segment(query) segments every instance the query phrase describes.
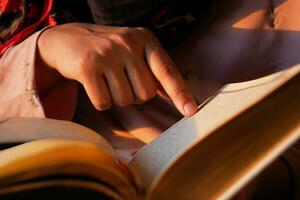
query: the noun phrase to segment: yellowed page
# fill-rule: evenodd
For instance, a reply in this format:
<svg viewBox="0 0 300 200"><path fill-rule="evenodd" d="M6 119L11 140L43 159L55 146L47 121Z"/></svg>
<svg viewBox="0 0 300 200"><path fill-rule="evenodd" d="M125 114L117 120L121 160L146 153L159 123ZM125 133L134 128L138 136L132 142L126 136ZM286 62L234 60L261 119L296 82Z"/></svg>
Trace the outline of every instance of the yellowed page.
<svg viewBox="0 0 300 200"><path fill-rule="evenodd" d="M62 176L88 177L111 186L118 193L126 199L137 199L137 194L129 175L118 160L110 155L98 145L94 143L70 140L49 140L38 140L20 145L1 151L0 152L0 191L3 191L9 187L9 185L17 185L21 183L33 181L43 177Z"/></svg>
<svg viewBox="0 0 300 200"><path fill-rule="evenodd" d="M150 188L149 195L147 199L156 200L170 199L177 200L183 199L187 200L202 199L229 199L235 194L252 179L263 169L300 138L300 78L299 74L263 100L214 132L202 140L195 144L159 177L155 179ZM173 189L178 187L178 191Z"/></svg>
<svg viewBox="0 0 300 200"><path fill-rule="evenodd" d="M43 139L55 139L76 140L89 142L97 144L109 154L115 157L115 153L112 146L99 134L85 127L75 123L66 121L50 119L32 118L0 118L0 144L11 143L22 143L34 140Z"/></svg>
<svg viewBox="0 0 300 200"><path fill-rule="evenodd" d="M16 180L16 178L11 179L11 176L23 174L25 176L24 180L27 181L26 177L43 176L51 175L51 171L58 174L68 174L79 175L82 173L111 184L120 189L121 193L127 193L132 194L136 192L136 177L129 172L125 164L119 158L110 144L99 134L85 127L72 122L50 119L28 118L2 118L0 121L0 144L11 144L26 143L6 150L0 151L0 187L5 185L10 180ZM63 165L70 166L68 167L62 167Z"/></svg>
<svg viewBox="0 0 300 200"><path fill-rule="evenodd" d="M162 135L139 151L129 164L130 169L138 174L145 188L149 188L152 183L154 179L158 180L181 156L190 149L192 145L200 141L219 128L234 118L241 113L254 105L270 94L300 72L300 66L298 65L287 70L265 77L255 80L242 83L233 84L229 84L217 94L206 102L194 116L190 118L185 118L163 133Z"/></svg>

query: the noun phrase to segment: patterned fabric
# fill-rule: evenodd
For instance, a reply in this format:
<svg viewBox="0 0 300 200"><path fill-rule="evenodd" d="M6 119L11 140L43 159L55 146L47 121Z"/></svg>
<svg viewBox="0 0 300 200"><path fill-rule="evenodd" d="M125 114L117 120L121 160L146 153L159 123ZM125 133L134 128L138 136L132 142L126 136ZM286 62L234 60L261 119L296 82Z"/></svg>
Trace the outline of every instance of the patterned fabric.
<svg viewBox="0 0 300 200"><path fill-rule="evenodd" d="M49 16L52 5L52 0L0 0L0 56L5 52L7 48L22 41L31 34L43 23L47 25L54 23Z"/></svg>

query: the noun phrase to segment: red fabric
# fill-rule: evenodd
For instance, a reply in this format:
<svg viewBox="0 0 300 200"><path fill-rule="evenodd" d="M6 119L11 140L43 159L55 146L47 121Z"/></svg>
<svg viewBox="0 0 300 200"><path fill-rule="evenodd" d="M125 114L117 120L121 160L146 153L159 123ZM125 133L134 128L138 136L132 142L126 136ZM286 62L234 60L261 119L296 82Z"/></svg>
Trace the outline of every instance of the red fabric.
<svg viewBox="0 0 300 200"><path fill-rule="evenodd" d="M22 8L22 4L20 4L19 0L1 0L0 3L0 12L4 11L5 10L10 12L14 12L16 10L20 9L21 6Z"/></svg>
<svg viewBox="0 0 300 200"><path fill-rule="evenodd" d="M31 34L41 25L44 23L46 27L46 25L53 25L54 21L49 18L51 18L50 13L53 4L53 0L44 0L44 6L42 14L39 20L35 23L25 28L20 32L15 35L6 42L4 44L0 45L0 56L10 47L22 41L28 37Z"/></svg>

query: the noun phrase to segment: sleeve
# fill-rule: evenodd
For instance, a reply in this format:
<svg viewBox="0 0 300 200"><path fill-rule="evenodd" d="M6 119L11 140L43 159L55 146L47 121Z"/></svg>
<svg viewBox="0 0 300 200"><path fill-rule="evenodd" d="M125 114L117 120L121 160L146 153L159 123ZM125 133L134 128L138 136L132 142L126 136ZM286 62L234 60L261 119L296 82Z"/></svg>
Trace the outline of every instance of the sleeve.
<svg viewBox="0 0 300 200"><path fill-rule="evenodd" d="M15 46L9 47L0 59L0 117L28 117L51 118L67 120L71 120L75 111L78 89L77 83L63 78L48 86L48 87L41 97L40 92L37 88L39 88L37 84L36 77L47 77L47 74L41 74L42 72L37 71L36 61L37 41L39 36L44 29L35 33L22 42Z"/></svg>

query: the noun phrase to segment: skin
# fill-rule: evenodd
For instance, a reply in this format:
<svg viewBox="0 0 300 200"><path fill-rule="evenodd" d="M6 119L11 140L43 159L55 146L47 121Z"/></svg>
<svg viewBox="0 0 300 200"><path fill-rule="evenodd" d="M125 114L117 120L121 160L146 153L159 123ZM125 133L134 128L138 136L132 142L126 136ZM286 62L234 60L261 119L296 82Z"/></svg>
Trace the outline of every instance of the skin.
<svg viewBox="0 0 300 200"><path fill-rule="evenodd" d="M269 22L270 0L261 0L245 1L229 0L226 5L230 8L219 18L209 23L209 27L204 25L195 30L179 47L169 52L171 56L181 72L185 74L186 71L190 71L186 81L199 104L219 90L225 83L245 81L253 79L279 71L300 63L300 17L299 12L300 4L300 0L279 1L275 1L277 6L274 10L275 14L275 26L271 27ZM142 109L138 109L134 106L123 108L116 108L117 112L101 112L95 113L88 109L86 103L81 99L79 99L79 112L81 115L81 122L90 127L97 126L97 131L103 134L117 148L139 148L143 145L137 146L135 140L130 144L130 140L122 136L111 138L109 134L105 135L113 124L123 124L117 129L127 133L128 138L132 135L145 143L149 143L168 128L181 119L172 106L168 106L164 100L156 98L144 104ZM103 119L109 115L113 116L107 125ZM115 128L113 132L117 135ZM94 122L90 119L96 119Z"/></svg>
<svg viewBox="0 0 300 200"><path fill-rule="evenodd" d="M191 71L188 82L199 103L215 92L225 83L251 80L292 66L300 63L300 17L299 12L300 0L275 0L274 19L270 21L270 5L273 1L265 0L240 1L234 0L227 1L229 9L209 27L204 26L205 34L202 29L196 31L178 48L172 52L175 63L179 66L190 67ZM87 112L87 109L82 109L81 114L86 114L85 124L91 123L89 127L97 126L99 132L105 133L118 119L123 126L122 134L114 130L114 134L104 135L124 157L128 159L132 158L132 153L128 149L140 148L145 144L137 144L136 138L145 143L149 143L163 131L175 123L180 118L171 119L172 111L159 99L154 99L144 105L142 110L138 110L134 107L118 108L117 116L108 122L103 120L109 113L97 113ZM287 169L280 160L277 160L256 179L250 183L233 200L250 199L291 199L291 178ZM90 119L96 119L92 123ZM135 139L129 136L135 135ZM182 73L187 69L183 68Z"/></svg>
<svg viewBox="0 0 300 200"><path fill-rule="evenodd" d="M142 28L113 27L88 24L73 23L58 26L47 29L40 36L38 42L38 61L40 64L39 70L44 72L47 76L42 77L41 91L46 90L49 86L63 77L68 79L77 81L83 85L90 100L96 109L102 111L109 109L113 104L122 107L144 102L152 98L158 94L167 94L181 113L186 116L191 116L196 112L197 107L194 99L173 63L154 36L149 30Z"/></svg>

